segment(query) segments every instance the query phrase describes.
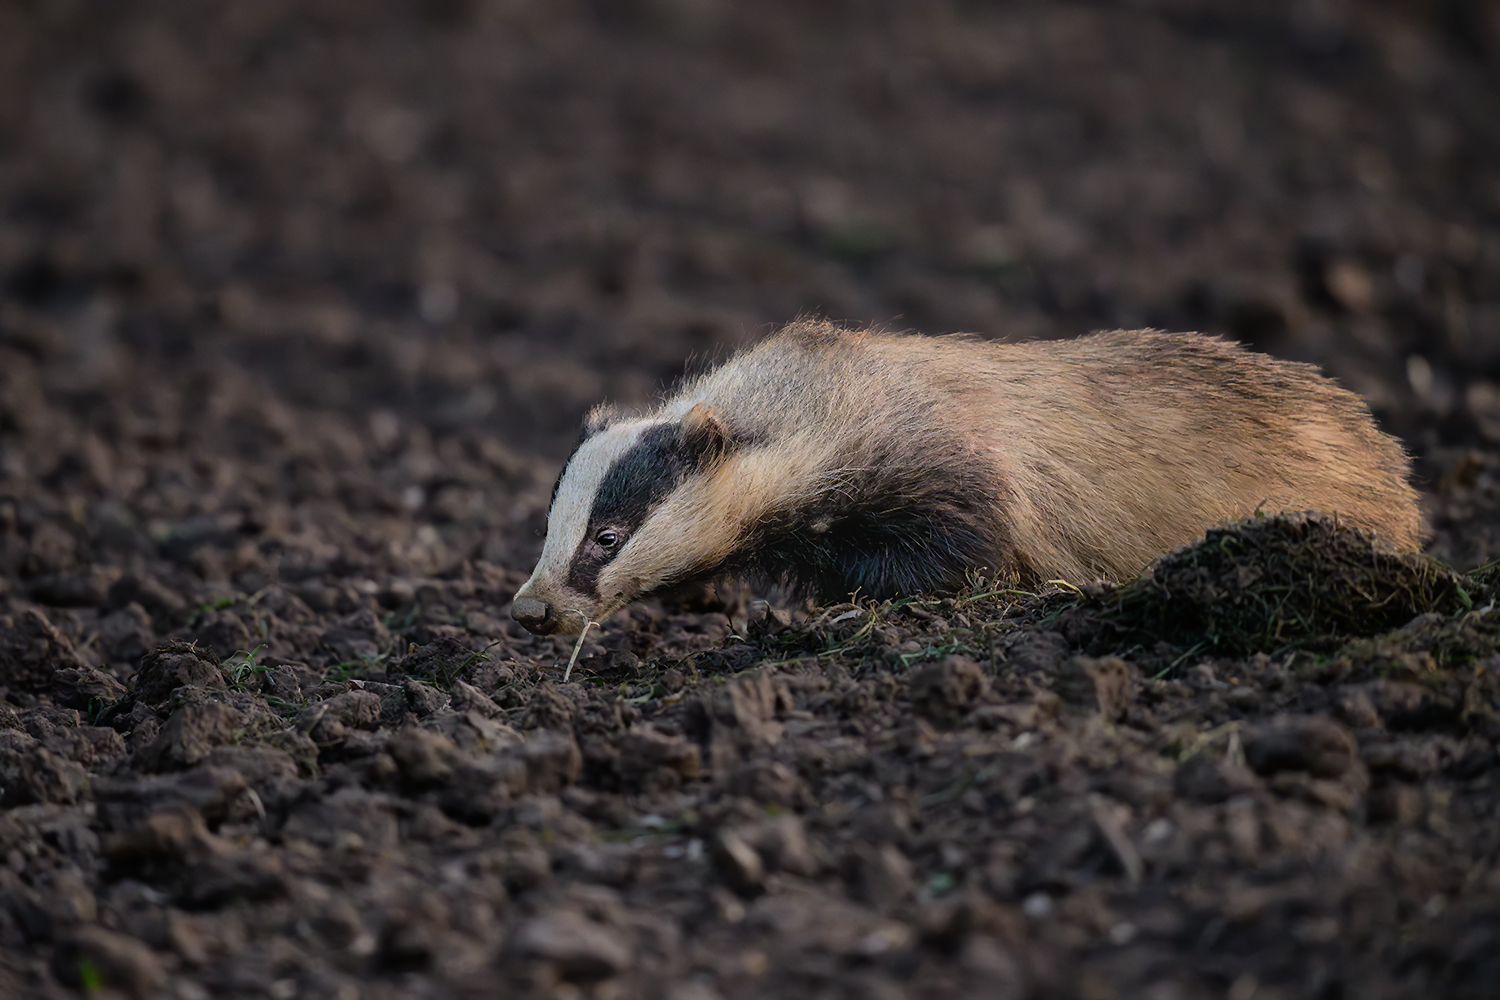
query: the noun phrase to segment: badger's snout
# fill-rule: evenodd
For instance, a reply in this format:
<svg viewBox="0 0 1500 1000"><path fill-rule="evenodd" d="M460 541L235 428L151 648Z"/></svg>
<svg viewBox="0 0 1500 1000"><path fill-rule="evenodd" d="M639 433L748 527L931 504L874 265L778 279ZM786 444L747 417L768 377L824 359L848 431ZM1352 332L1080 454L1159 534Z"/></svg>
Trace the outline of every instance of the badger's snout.
<svg viewBox="0 0 1500 1000"><path fill-rule="evenodd" d="M513 602L511 612L512 618L534 634L543 635L550 634L558 628L558 619L552 606L535 598L517 597Z"/></svg>

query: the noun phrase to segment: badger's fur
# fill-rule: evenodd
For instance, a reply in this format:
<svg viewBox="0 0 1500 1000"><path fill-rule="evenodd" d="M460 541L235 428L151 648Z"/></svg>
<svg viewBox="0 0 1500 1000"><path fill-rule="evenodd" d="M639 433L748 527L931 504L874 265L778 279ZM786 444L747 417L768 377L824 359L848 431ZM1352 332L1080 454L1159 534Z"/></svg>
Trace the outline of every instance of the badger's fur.
<svg viewBox="0 0 1500 1000"><path fill-rule="evenodd" d="M1273 359L1210 336L1143 331L1102 333L1069 341L1014 344L842 330L821 322L799 322L684 385L653 413L632 418L603 407L593 411L554 491L544 549L532 576L518 592L511 613L532 631L571 633L662 587L725 570L783 579L828 600L858 593L876 598L956 587L975 569L1025 580L1126 579L1215 523L1265 512L1307 509L1333 513L1405 550L1420 545L1418 496L1408 483L1409 461L1399 444L1376 428L1363 401L1305 365Z"/></svg>

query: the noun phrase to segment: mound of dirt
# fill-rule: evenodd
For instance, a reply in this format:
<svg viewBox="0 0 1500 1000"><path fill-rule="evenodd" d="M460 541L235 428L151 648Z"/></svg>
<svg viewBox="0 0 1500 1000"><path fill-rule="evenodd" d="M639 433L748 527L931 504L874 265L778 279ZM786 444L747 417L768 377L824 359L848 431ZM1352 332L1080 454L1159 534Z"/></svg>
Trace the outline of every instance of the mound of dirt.
<svg viewBox="0 0 1500 1000"><path fill-rule="evenodd" d="M1322 515L1306 514L1257 518L1209 530L1205 538L1166 555L1138 580L1119 587L1098 587L1095 594L1064 613L1057 627L1096 654L1140 648L1154 651L1159 644L1195 654L1237 656L1295 648L1332 649L1351 636L1371 636L1397 628L1424 614L1452 615L1474 607L1469 590L1484 586L1483 580L1469 580L1427 555L1394 551L1369 534Z"/></svg>

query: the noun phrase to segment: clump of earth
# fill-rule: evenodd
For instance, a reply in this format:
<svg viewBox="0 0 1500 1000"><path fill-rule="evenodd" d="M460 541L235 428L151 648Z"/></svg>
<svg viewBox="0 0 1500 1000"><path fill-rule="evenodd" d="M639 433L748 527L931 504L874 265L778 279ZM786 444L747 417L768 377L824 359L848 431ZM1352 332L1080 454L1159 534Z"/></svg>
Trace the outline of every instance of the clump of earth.
<svg viewBox="0 0 1500 1000"><path fill-rule="evenodd" d="M698 1000L744 997L1487 997L1500 966L1500 311L1500 23L1484 4L1091 5L914 3L878 10L824 4L430 2L194 4L164 1L121 7L11 3L0 14L0 995L17 997L632 997ZM1062 581L1027 592L976 579L966 591L821 607L738 580L633 606L573 646L517 627L507 606L538 554L550 488L586 407L606 397L641 407L670 379L804 312L920 330L1029 338L1144 325L1213 330L1322 368L1362 394L1413 455L1432 537L1424 553L1400 553L1326 515L1269 516L1220 526L1127 581Z"/></svg>

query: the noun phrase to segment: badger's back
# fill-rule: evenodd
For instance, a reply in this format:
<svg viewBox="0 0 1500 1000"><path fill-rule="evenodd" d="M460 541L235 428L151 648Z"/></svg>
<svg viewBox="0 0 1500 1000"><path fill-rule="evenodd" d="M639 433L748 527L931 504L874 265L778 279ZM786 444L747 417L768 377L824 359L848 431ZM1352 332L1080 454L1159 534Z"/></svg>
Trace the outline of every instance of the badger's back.
<svg viewBox="0 0 1500 1000"><path fill-rule="evenodd" d="M1261 511L1314 510L1332 513L1405 549L1419 545L1421 530L1416 494L1407 481L1409 461L1396 441L1377 430L1363 401L1305 365L1275 359L1208 336L1141 331L1098 334L1075 340L1013 344L838 330L826 324L802 322L685 387L664 407L670 416L706 400L754 444L722 470L721 486L737 498L725 507L749 513L738 561L771 572L789 565L825 592L856 578L869 590L902 591L933 580L937 563L1013 571L1027 578L1129 578L1166 550L1200 536L1209 525Z"/></svg>
<svg viewBox="0 0 1500 1000"><path fill-rule="evenodd" d="M1209 525L1263 511L1314 510L1333 513L1405 550L1421 544L1418 496L1408 481L1410 461L1397 442L1377 429L1363 401L1306 365L1275 359L1208 336L1118 331L1061 343L1010 346L997 349L1000 392L991 394L992 444L999 468L1023 499L1009 514L1043 572L1128 578L1166 550L1199 537Z"/></svg>

